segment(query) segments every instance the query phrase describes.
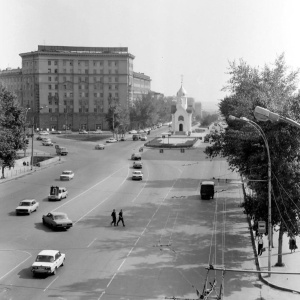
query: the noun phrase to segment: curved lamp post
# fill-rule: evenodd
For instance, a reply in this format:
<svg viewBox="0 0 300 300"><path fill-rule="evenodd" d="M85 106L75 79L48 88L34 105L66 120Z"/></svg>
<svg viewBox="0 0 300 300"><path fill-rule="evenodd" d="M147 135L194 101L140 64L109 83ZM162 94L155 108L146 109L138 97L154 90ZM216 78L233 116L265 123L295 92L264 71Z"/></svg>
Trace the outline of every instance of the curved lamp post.
<svg viewBox="0 0 300 300"><path fill-rule="evenodd" d="M255 128L259 133L263 139L266 147L268 158L268 271L270 272L271 270L271 264L272 244L272 234L271 203L271 161L269 147L267 139L261 127L256 123L244 117L238 118L233 116L229 116L230 121L231 120L239 120L245 122ZM268 273L269 278L272 275L270 274L272 273Z"/></svg>

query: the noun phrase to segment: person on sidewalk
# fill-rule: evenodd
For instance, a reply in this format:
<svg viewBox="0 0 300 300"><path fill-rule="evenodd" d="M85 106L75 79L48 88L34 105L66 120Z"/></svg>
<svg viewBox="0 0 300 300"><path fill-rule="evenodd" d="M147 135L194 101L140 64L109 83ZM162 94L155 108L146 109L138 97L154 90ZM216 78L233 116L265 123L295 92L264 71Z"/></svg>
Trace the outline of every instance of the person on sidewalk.
<svg viewBox="0 0 300 300"><path fill-rule="evenodd" d="M116 213L114 208L112 214L111 213L112 218L111 227L113 223L115 227L116 225Z"/></svg>
<svg viewBox="0 0 300 300"><path fill-rule="evenodd" d="M291 254L292 253L294 249L294 253L296 248L297 248L296 244L296 240L294 236L291 235L289 239L289 249L291 250Z"/></svg>
<svg viewBox="0 0 300 300"><path fill-rule="evenodd" d="M121 221L123 225L124 228L125 226L123 218L123 215L122 208L119 213L119 218L117 223L117 227L120 221Z"/></svg>
<svg viewBox="0 0 300 300"><path fill-rule="evenodd" d="M258 256L261 256L263 251L263 241L262 234L260 234L258 238Z"/></svg>

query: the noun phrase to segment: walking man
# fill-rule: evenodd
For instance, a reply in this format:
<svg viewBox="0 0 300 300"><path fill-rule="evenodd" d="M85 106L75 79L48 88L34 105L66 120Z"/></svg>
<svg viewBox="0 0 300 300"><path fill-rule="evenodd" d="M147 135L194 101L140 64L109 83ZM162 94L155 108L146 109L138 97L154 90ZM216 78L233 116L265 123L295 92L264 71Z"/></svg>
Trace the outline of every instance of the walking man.
<svg viewBox="0 0 300 300"><path fill-rule="evenodd" d="M116 213L114 208L112 214L111 213L112 218L111 227L113 223L115 227L116 225Z"/></svg>
<svg viewBox="0 0 300 300"><path fill-rule="evenodd" d="M123 218L123 215L122 208L119 213L119 218L117 223L117 227L120 221L121 221L123 225L124 228L125 226Z"/></svg>
<svg viewBox="0 0 300 300"><path fill-rule="evenodd" d="M262 234L260 234L258 238L258 256L261 256L263 251L263 241Z"/></svg>

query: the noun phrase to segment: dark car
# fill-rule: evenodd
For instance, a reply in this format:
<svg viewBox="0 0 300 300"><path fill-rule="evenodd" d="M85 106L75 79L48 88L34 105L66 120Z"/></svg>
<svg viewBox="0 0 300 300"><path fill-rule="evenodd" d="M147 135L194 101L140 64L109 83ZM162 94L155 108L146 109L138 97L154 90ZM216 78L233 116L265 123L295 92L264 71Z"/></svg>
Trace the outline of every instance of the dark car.
<svg viewBox="0 0 300 300"><path fill-rule="evenodd" d="M44 225L46 225L53 229L64 229L66 230L73 226L73 222L68 218L67 214L60 212L51 212L46 215L43 215L42 220Z"/></svg>
<svg viewBox="0 0 300 300"><path fill-rule="evenodd" d="M136 169L142 169L142 162L140 161L135 161L133 164L133 168Z"/></svg>
<svg viewBox="0 0 300 300"><path fill-rule="evenodd" d="M131 157L131 160L141 160L141 154L139 153L133 153Z"/></svg>

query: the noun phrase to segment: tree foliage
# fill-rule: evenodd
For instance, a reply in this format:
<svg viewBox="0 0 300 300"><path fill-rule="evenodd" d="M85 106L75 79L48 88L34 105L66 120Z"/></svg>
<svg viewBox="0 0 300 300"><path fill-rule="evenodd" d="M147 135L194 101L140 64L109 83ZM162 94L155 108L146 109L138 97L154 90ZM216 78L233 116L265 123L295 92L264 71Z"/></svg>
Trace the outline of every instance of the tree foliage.
<svg viewBox="0 0 300 300"><path fill-rule="evenodd" d="M17 100L15 96L4 88L0 86L0 152L0 158L2 166L2 179L4 176L4 169L7 167L13 167L15 161L17 157L17 151L26 147L25 140L24 128L25 124L25 114L24 110L20 107Z"/></svg>
<svg viewBox="0 0 300 300"><path fill-rule="evenodd" d="M208 126L212 123L218 120L219 116L219 114L206 114L208 115L204 116L201 122L201 126L207 127Z"/></svg>
<svg viewBox="0 0 300 300"><path fill-rule="evenodd" d="M272 174L272 225L280 224L278 262L279 266L282 259L281 253L282 249L282 235L285 231L291 234L298 234L300 229L296 225L299 217L300 177L299 159L300 139L300 133L298 129L285 123L258 122L254 116L254 110L256 106L264 107L274 112L299 122L300 98L295 95L298 71L290 71L285 63L284 55L279 55L272 67L265 65L262 69L250 67L241 59L238 65L234 62L229 65L230 80L224 90L229 91L230 95L225 97L219 104L220 112L227 120L228 126L224 133L212 133L213 144L205 149L205 153L212 158L220 155L227 158L230 168L238 172L249 181L248 185L253 192L252 196L247 196L243 205L246 213L252 217L254 221L265 220L267 225L268 215L268 187L267 183L268 175L268 158L264 142L258 131L247 123L242 121L230 120L228 116L232 115L238 118L243 117L255 122L260 126L267 139L270 151ZM266 180L264 181L250 181L252 180Z"/></svg>

